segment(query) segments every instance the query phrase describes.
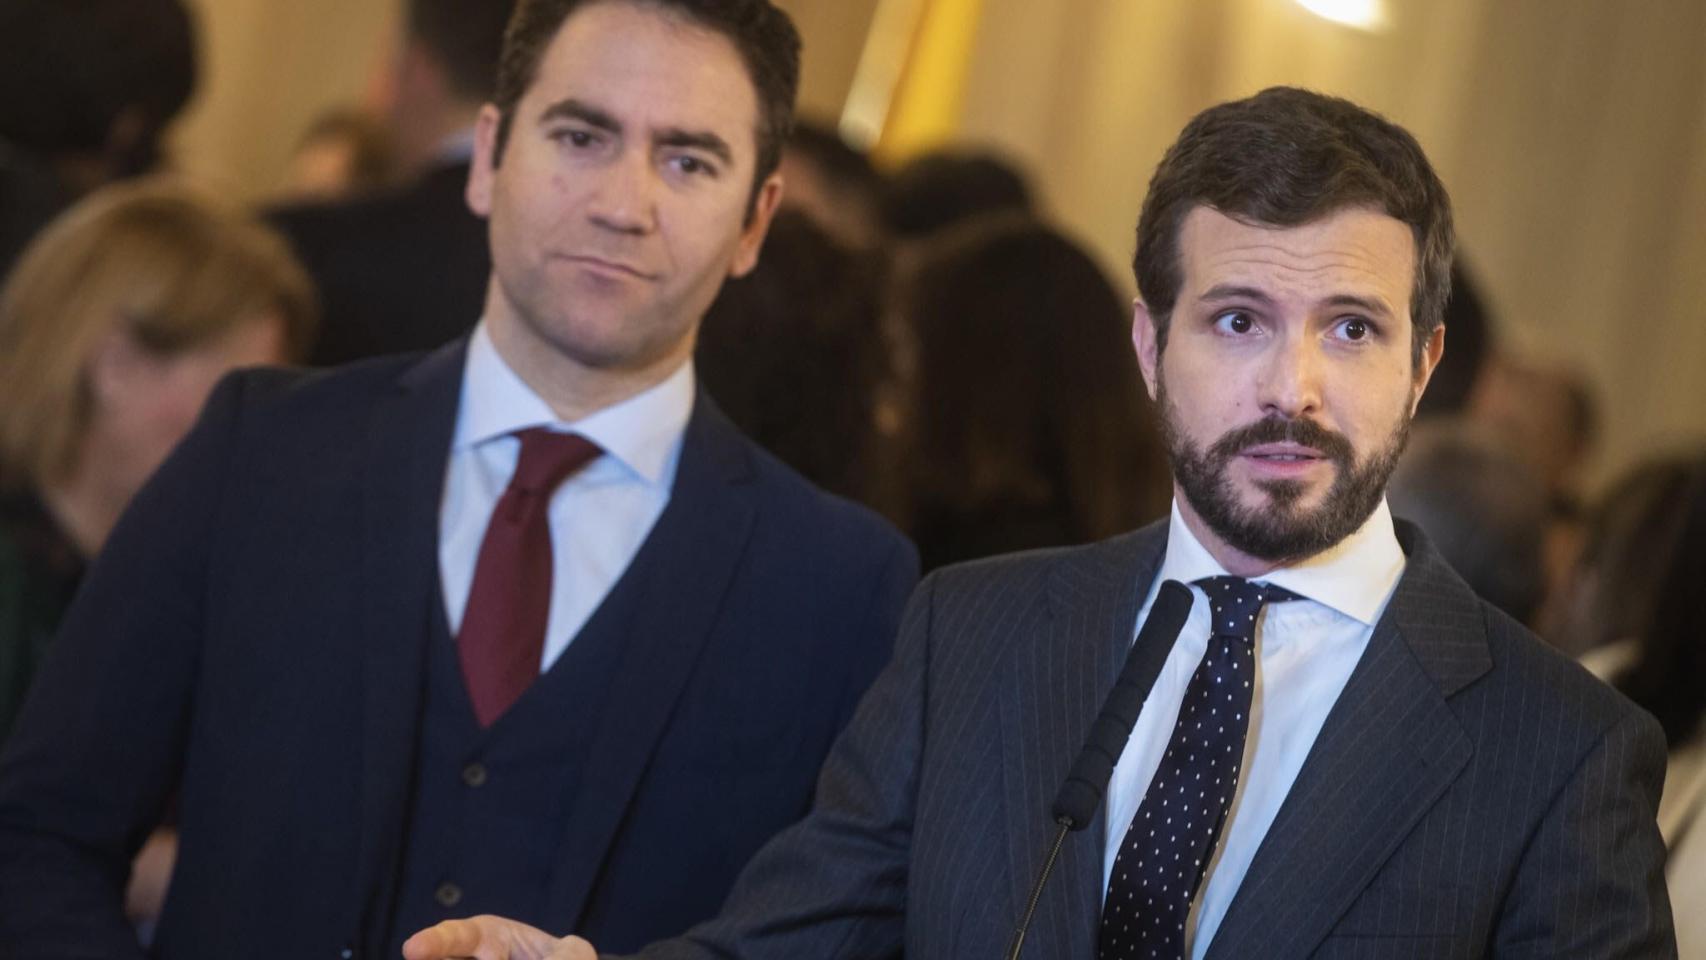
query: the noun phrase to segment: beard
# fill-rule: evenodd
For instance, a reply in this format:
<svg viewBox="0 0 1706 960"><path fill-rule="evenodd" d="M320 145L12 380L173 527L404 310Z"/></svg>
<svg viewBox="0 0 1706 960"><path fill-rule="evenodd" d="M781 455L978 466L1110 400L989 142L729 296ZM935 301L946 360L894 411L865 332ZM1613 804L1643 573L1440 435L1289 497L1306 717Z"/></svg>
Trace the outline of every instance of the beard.
<svg viewBox="0 0 1706 960"><path fill-rule="evenodd" d="M1309 557L1340 542L1360 528L1377 507L1407 441L1411 416L1403 415L1385 443L1359 464L1349 440L1309 419L1269 417L1226 432L1205 451L1196 446L1182 431L1162 380L1156 384L1162 434L1177 487L1205 523L1226 544L1248 556L1277 563ZM1318 505L1307 509L1301 502L1309 487L1301 480L1267 480L1254 483L1267 497L1268 503L1252 508L1241 500L1229 472L1233 460L1244 450L1261 443L1297 443L1318 450L1334 467L1334 480Z"/></svg>

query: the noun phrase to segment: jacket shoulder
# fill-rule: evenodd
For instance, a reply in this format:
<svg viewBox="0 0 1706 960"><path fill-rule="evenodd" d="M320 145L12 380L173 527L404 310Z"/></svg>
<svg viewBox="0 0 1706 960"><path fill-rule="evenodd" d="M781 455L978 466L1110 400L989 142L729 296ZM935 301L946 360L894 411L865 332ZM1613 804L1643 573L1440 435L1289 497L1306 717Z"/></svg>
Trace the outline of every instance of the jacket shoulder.
<svg viewBox="0 0 1706 960"><path fill-rule="evenodd" d="M1611 728L1625 722L1657 726L1649 714L1623 694L1491 603L1477 600L1486 624L1488 648L1494 667L1488 678L1495 690L1508 692L1513 697L1527 694L1533 702L1547 704L1548 718L1583 742L1596 742Z"/></svg>
<svg viewBox="0 0 1706 960"><path fill-rule="evenodd" d="M240 409L244 423L263 422L274 428L302 422L352 421L351 415L396 390L400 380L425 355L417 353L381 357L332 368L260 367L238 370L223 378L209 402L209 408L231 404Z"/></svg>
<svg viewBox="0 0 1706 960"><path fill-rule="evenodd" d="M783 529L800 531L802 543L816 544L831 552L876 560L902 554L907 565L916 571L917 559L912 543L888 520L871 508L823 490L729 425L750 458L754 480L767 521Z"/></svg>
<svg viewBox="0 0 1706 960"><path fill-rule="evenodd" d="M1104 604L1113 598L1123 598L1128 604L1146 591L1166 545L1167 522L1163 520L1140 529L1086 545L1041 548L993 556L942 567L929 575L933 598L939 610L974 609L996 598L1051 597L1065 604Z"/></svg>

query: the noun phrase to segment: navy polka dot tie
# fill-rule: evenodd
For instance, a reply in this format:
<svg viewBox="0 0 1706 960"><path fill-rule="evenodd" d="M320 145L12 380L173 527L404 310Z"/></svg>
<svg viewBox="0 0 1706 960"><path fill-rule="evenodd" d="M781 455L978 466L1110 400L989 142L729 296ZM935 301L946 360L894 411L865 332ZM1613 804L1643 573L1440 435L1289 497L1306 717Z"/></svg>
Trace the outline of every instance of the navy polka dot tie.
<svg viewBox="0 0 1706 960"><path fill-rule="evenodd" d="M1189 682L1168 747L1114 860L1102 916L1099 955L1104 960L1183 958L1189 908L1213 853L1237 787L1255 678L1254 633L1259 612L1265 603L1298 599L1297 595L1281 588L1223 575L1194 582L1206 592L1213 620L1207 651Z"/></svg>

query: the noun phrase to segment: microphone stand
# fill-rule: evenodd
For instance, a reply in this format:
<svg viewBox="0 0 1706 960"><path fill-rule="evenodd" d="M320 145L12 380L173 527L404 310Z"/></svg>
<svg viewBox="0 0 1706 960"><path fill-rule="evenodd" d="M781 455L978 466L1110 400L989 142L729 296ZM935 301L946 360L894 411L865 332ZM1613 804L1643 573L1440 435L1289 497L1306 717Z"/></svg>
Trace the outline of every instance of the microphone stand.
<svg viewBox="0 0 1706 960"><path fill-rule="evenodd" d="M1188 616L1195 599L1189 589L1175 580L1164 581L1147 619L1133 644L1125 665L1052 807L1054 822L1059 826L1044 864L1032 888L1022 917L1005 956L1006 960L1019 960L1027 931L1068 833L1088 827L1141 709L1143 701Z"/></svg>

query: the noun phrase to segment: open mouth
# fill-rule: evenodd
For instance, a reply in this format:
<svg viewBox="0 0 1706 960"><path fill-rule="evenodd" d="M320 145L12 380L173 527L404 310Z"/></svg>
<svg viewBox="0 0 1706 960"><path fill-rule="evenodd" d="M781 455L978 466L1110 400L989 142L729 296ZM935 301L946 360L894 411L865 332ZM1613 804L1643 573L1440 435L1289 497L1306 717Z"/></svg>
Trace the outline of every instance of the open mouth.
<svg viewBox="0 0 1706 960"><path fill-rule="evenodd" d="M1256 445L1243 450L1240 456L1257 475L1280 478L1299 477L1313 473L1317 465L1329 462L1329 458L1319 450L1292 443Z"/></svg>
<svg viewBox="0 0 1706 960"><path fill-rule="evenodd" d="M1278 463L1315 462L1326 459L1325 455L1316 449L1295 444L1262 444L1247 448L1241 452L1243 456L1260 461Z"/></svg>

